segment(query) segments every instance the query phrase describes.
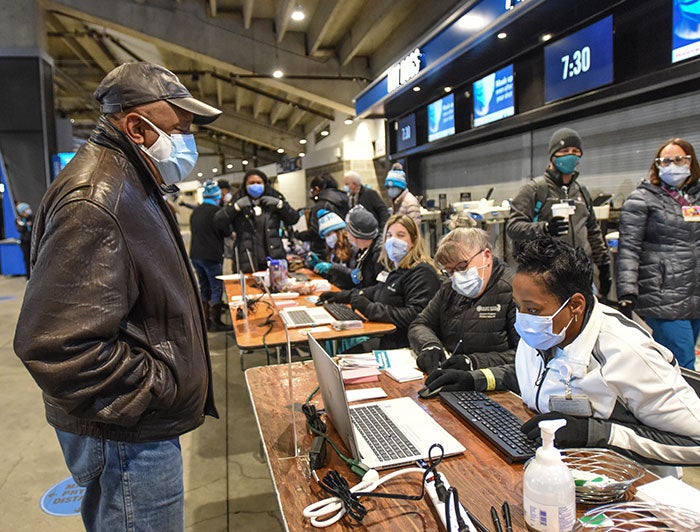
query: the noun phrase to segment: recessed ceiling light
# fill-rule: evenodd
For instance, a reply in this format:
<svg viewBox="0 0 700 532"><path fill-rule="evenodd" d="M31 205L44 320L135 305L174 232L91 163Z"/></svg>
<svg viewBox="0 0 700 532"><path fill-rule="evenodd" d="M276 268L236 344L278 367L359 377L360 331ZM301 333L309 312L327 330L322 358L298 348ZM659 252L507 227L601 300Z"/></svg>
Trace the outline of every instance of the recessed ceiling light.
<svg viewBox="0 0 700 532"><path fill-rule="evenodd" d="M505 39L507 37L507 33L503 32L501 32L497 34L497 38L500 39Z"/></svg>
<svg viewBox="0 0 700 532"><path fill-rule="evenodd" d="M305 145L307 142L308 141L304 138L303 138L299 140L299 143L303 145Z"/></svg>
<svg viewBox="0 0 700 532"><path fill-rule="evenodd" d="M277 151L277 153L282 154L286 151L282 148L278 148Z"/></svg>
<svg viewBox="0 0 700 532"><path fill-rule="evenodd" d="M305 155L305 152L300 152L299 155L299 157L303 157L301 158L305 157L306 153Z"/></svg>
<svg viewBox="0 0 700 532"><path fill-rule="evenodd" d="M352 117L348 117L344 120L344 124L349 125L351 125L353 123L353 119Z"/></svg>
<svg viewBox="0 0 700 532"><path fill-rule="evenodd" d="M218 168L212 168L212 173L216 173L218 172Z"/></svg>
<svg viewBox="0 0 700 532"><path fill-rule="evenodd" d="M241 162L243 166L244 166L248 165L249 161L247 159L243 159Z"/></svg>
<svg viewBox="0 0 700 532"><path fill-rule="evenodd" d="M420 86L414 86L412 90L415 92L420 92L421 89Z"/></svg>
<svg viewBox="0 0 700 532"><path fill-rule="evenodd" d="M321 136L325 136L324 137L329 135L329 131L324 129L320 132Z"/></svg>
<svg viewBox="0 0 700 532"><path fill-rule="evenodd" d="M549 41L553 36L551 33L549 33L542 35L541 38L542 41L545 42Z"/></svg>
<svg viewBox="0 0 700 532"><path fill-rule="evenodd" d="M284 75L283 71L279 69L277 69L273 71L272 75L273 77L278 79L283 77Z"/></svg>
<svg viewBox="0 0 700 532"><path fill-rule="evenodd" d="M488 23L485 17L473 14L466 14L458 20L457 24L456 24L458 28L464 31L474 30L478 30L484 28Z"/></svg>
<svg viewBox="0 0 700 532"><path fill-rule="evenodd" d="M202 177L203 175L203 173L202 172L198 172L197 175L197 177Z"/></svg>
<svg viewBox="0 0 700 532"><path fill-rule="evenodd" d="M445 86L447 87L443 87L445 88L443 89L445 93L448 93L452 91L452 87L450 86Z"/></svg>
<svg viewBox="0 0 700 532"><path fill-rule="evenodd" d="M303 10L302 10L300 6L297 6L291 15L292 20L296 21L300 21L305 19L305 14Z"/></svg>
<svg viewBox="0 0 700 532"><path fill-rule="evenodd" d="M233 165L229 163L229 164L226 165L227 170L228 169L232 169L233 167Z"/></svg>

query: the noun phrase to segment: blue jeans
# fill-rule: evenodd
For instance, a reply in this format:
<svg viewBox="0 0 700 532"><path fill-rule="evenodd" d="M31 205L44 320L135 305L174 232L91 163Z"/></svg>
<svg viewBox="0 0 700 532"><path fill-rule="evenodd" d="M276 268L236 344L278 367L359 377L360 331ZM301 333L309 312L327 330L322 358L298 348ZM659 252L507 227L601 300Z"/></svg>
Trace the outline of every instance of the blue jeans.
<svg viewBox="0 0 700 532"><path fill-rule="evenodd" d="M86 489L81 505L81 514L87 532L124 531L182 532L184 528L184 493L182 460L179 439L145 443L135 443L119 442L86 436L81 436L55 429L69 470L76 483Z"/></svg>
<svg viewBox="0 0 700 532"><path fill-rule="evenodd" d="M681 366L690 369L695 369L695 348L700 332L700 319L690 320L667 320L643 317L645 321L653 331L653 337L657 342L666 347L673 353Z"/></svg>
<svg viewBox="0 0 700 532"><path fill-rule="evenodd" d="M223 293L223 282L215 277L222 275L222 262L211 261L199 259L192 259L193 266L199 281L200 293L202 301L216 304L221 302Z"/></svg>

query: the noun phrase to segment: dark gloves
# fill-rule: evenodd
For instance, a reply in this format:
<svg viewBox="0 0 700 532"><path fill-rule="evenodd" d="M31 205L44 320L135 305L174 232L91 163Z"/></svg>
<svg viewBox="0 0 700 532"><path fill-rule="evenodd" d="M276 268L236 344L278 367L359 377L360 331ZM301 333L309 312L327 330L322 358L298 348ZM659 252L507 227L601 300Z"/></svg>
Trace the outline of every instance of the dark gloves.
<svg viewBox="0 0 700 532"><path fill-rule="evenodd" d="M261 196L260 201L261 205L266 208L272 210L277 210L282 208L283 204L282 199L269 196Z"/></svg>
<svg viewBox="0 0 700 532"><path fill-rule="evenodd" d="M320 294L318 299L319 303L349 303L351 290L346 290L344 291L334 292L332 291L324 292Z"/></svg>
<svg viewBox="0 0 700 532"><path fill-rule="evenodd" d="M235 202L233 206L236 211L242 211L243 209L250 208L252 207L252 203L250 199L247 195L245 195L240 198Z"/></svg>
<svg viewBox="0 0 700 532"><path fill-rule="evenodd" d="M632 313L636 307L637 297L634 295L625 295L618 298L618 307L620 312L628 318L632 319Z"/></svg>
<svg viewBox="0 0 700 532"><path fill-rule="evenodd" d="M564 414L557 412L551 412L543 414L539 414L523 424L520 430L531 440L540 439L540 430L538 425L539 421L555 419L565 419L567 423L565 426L558 429L555 434L555 446L559 448L585 447L588 439L588 424L589 418L582 418Z"/></svg>
<svg viewBox="0 0 700 532"><path fill-rule="evenodd" d="M442 365L442 369L452 369L464 371L470 371L475 369L473 362L469 356L464 354L460 354L458 355L454 355L445 361Z"/></svg>
<svg viewBox="0 0 700 532"><path fill-rule="evenodd" d="M610 264L606 263L598 266L599 272L599 294L602 299L606 299L610 291L612 284L612 279L611 275Z"/></svg>
<svg viewBox="0 0 700 532"><path fill-rule="evenodd" d="M416 362L419 369L425 373L429 373L438 368L439 364L446 358L443 349L438 344L433 344L422 349L420 353L418 354Z"/></svg>
<svg viewBox="0 0 700 532"><path fill-rule="evenodd" d="M372 301L364 295L362 291L352 290L350 298L350 303L353 309L358 310L366 316L366 312L368 308Z"/></svg>
<svg viewBox="0 0 700 532"><path fill-rule="evenodd" d="M567 234L569 230L569 224L567 220L560 216L555 216L546 224L545 228L548 233L553 236L557 237L562 236Z"/></svg>
<svg viewBox="0 0 700 532"><path fill-rule="evenodd" d="M475 390L475 382L471 372L452 369L447 370L437 369L429 374L425 382L426 386L432 391L441 388L441 391L471 391Z"/></svg>

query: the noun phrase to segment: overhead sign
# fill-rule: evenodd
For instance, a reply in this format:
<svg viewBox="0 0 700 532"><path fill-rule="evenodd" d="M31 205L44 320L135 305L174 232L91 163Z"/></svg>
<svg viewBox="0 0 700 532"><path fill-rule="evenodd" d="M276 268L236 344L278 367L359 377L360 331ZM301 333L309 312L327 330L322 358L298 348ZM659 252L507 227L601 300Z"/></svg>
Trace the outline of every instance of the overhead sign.
<svg viewBox="0 0 700 532"><path fill-rule="evenodd" d="M392 92L408 82L417 76L421 69L421 60L422 54L420 49L417 48L390 68L387 75L387 93Z"/></svg>

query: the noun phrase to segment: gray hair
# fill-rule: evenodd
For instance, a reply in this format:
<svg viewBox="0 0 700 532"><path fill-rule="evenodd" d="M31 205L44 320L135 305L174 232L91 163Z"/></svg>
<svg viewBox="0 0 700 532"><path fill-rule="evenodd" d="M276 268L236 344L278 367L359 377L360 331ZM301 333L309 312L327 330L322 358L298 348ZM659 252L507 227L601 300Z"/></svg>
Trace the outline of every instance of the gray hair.
<svg viewBox="0 0 700 532"><path fill-rule="evenodd" d="M357 172L352 170L347 172L344 175L345 178L349 178L352 182L358 185L362 185L362 180L360 174Z"/></svg>
<svg viewBox="0 0 700 532"><path fill-rule="evenodd" d="M458 263L468 259L470 254L483 249L493 249L488 239L488 234L483 230L479 228L467 228L459 227L451 231L440 240L438 248L435 255L435 261L442 265Z"/></svg>

